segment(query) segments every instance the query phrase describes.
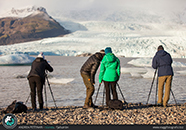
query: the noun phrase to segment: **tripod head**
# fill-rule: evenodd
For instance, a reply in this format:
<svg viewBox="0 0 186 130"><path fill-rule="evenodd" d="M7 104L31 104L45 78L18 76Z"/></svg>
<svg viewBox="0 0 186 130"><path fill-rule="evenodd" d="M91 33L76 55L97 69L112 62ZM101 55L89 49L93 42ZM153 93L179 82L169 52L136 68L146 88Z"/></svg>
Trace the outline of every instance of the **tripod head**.
<svg viewBox="0 0 186 130"><path fill-rule="evenodd" d="M48 71L49 70L45 70L45 77L47 77Z"/></svg>

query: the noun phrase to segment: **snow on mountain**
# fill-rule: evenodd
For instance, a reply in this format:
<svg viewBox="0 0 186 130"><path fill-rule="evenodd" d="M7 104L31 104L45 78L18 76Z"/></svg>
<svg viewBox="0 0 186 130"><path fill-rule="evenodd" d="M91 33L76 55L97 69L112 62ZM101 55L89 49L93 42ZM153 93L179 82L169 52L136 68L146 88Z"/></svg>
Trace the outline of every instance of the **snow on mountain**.
<svg viewBox="0 0 186 130"><path fill-rule="evenodd" d="M112 47L113 51L116 55L123 55L129 57L152 57L156 52L157 48L160 44L164 46L165 50L170 53L174 57L180 58L186 57L186 44L185 46L186 38L186 26L183 21L185 16L184 12L169 12L169 15L164 15L168 13L160 12L154 12L143 10L136 10L125 9L121 10L111 10L107 11L101 10L67 11L69 12L50 11L51 16L57 20L62 26L73 33L69 34L64 37L47 38L42 40L17 44L8 46L0 46L0 54L3 55L9 54L13 54L17 52L21 52L31 54L37 54L42 51L46 55L56 55L71 56L75 56L82 53L88 53L86 52L94 53L108 46Z"/></svg>
<svg viewBox="0 0 186 130"><path fill-rule="evenodd" d="M17 43L21 43L31 41L39 40L44 38L53 37L63 36L69 33L71 33L62 26L54 19L50 16L47 14L46 9L42 7L36 8L37 7L33 8L30 9L30 8L19 10L15 10L15 12L20 12L15 14L17 14L17 17L9 17L1 18L0 21L0 45L8 45ZM19 18L19 14L25 14L25 12L32 12L32 14L28 15L27 14L26 17Z"/></svg>
<svg viewBox="0 0 186 130"><path fill-rule="evenodd" d="M44 11L44 12L40 10L37 10L35 11L31 14L26 17L34 17L35 16L44 18L46 20L54 21L54 19L53 19L48 15L46 11ZM43 9L44 9L44 8L43 7Z"/></svg>
<svg viewBox="0 0 186 130"><path fill-rule="evenodd" d="M32 14L33 13L39 11L43 12L47 14L47 13L46 9L42 7L33 6L29 6L27 7L26 7L19 9L12 8L11 10L0 15L0 17L25 17Z"/></svg>

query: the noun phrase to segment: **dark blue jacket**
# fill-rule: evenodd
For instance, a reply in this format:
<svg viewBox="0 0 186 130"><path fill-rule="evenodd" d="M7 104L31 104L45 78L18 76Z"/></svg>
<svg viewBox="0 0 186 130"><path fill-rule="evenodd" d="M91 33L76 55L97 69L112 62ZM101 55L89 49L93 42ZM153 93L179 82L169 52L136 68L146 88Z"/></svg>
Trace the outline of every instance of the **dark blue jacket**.
<svg viewBox="0 0 186 130"><path fill-rule="evenodd" d="M173 70L171 65L172 63L173 62L170 54L163 50L161 50L157 52L154 57L152 62L152 66L154 69L158 69L158 77L163 76L172 75L172 76L174 75Z"/></svg>

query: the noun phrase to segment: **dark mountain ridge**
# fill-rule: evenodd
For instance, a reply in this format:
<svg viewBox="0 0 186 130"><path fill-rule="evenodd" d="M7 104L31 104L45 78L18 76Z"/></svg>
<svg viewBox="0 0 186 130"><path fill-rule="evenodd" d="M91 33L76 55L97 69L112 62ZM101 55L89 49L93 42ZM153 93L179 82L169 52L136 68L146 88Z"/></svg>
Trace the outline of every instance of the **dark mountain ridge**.
<svg viewBox="0 0 186 130"><path fill-rule="evenodd" d="M37 11L26 17L22 18L11 17L1 18L0 21L0 45L6 45L24 42L32 41L50 37L54 37L63 36L66 34L71 33L63 27L56 21L45 12L42 11L38 9Z"/></svg>

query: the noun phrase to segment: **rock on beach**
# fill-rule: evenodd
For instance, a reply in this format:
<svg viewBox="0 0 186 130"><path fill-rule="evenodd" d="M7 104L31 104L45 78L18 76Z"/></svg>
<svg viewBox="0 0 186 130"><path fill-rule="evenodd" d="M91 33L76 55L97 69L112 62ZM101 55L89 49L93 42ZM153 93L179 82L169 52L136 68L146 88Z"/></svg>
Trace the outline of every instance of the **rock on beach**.
<svg viewBox="0 0 186 130"><path fill-rule="evenodd" d="M31 108L28 108L28 112L26 113L19 113L15 114L18 120L18 125L186 125L186 104L180 104L176 106L176 105L172 104L165 108L166 107L157 107L146 105L139 103L128 103L130 104L125 104L122 110L112 110L108 108L100 106L98 108L84 109L80 106L66 106L55 108L51 107L47 109L41 110L43 111L33 112L32 113ZM0 117L0 123L2 126L2 118L6 115L1 113ZM2 108L0 111L1 112L6 108Z"/></svg>

